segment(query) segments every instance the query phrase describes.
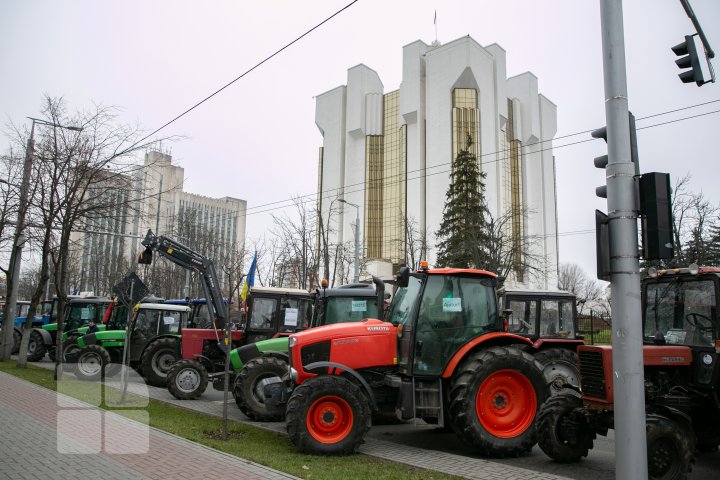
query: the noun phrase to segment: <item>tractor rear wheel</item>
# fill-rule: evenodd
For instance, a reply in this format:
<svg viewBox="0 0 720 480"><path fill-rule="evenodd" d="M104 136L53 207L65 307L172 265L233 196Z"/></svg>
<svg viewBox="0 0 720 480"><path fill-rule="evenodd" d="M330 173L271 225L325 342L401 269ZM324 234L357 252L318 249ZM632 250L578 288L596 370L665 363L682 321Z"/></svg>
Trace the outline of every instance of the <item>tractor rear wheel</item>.
<svg viewBox="0 0 720 480"><path fill-rule="evenodd" d="M167 375L171 366L179 360L178 355L178 339L171 337L164 337L151 342L145 349L141 357L141 364L143 369L143 373L148 383L153 386L164 387L167 385Z"/></svg>
<svg viewBox="0 0 720 480"><path fill-rule="evenodd" d="M14 329L13 330L13 345L11 353L13 354L17 354L19 352L21 340L22 340L22 335L18 330Z"/></svg>
<svg viewBox="0 0 720 480"><path fill-rule="evenodd" d="M323 375L309 379L296 387L288 402L286 412L286 426L290 439L302 453L326 455L348 455L356 452L371 426L371 418L369 402L359 386L345 378L333 375Z"/></svg>
<svg viewBox="0 0 720 480"><path fill-rule="evenodd" d="M167 374L167 387L170 393L176 398L180 400L186 400L195 399L201 396L207 388L208 382L208 372L200 361L188 359L182 359L171 366Z"/></svg>
<svg viewBox="0 0 720 480"><path fill-rule="evenodd" d="M646 419L647 451L648 463L648 475L651 480L666 480L686 478L694 459L693 455L695 446L693 440L694 436L692 432L688 432L684 426L670 418L656 414L647 414Z"/></svg>
<svg viewBox="0 0 720 480"><path fill-rule="evenodd" d="M99 345L88 345L78 351L77 362L75 365L75 375L79 380L88 381L97 381L101 379L106 368L111 362L111 358L109 353L106 349Z"/></svg>
<svg viewBox="0 0 720 480"><path fill-rule="evenodd" d="M583 404L580 394L572 390L567 389L558 393L547 400L540 410L537 423L538 443L543 452L556 461L565 463L576 462L587 455L593 447L593 443L596 436L588 424L582 413L575 410L582 408Z"/></svg>
<svg viewBox="0 0 720 480"><path fill-rule="evenodd" d="M487 456L515 456L529 452L536 441L536 418L540 407L548 397L548 389L544 380L542 365L529 354L513 347L492 347L472 353L458 368L450 383L449 394L449 411L452 428L464 442Z"/></svg>
<svg viewBox="0 0 720 480"><path fill-rule="evenodd" d="M285 410L283 405L270 407L265 403L264 386L270 383L280 382L282 378L287 372L287 363L278 357L260 356L249 361L239 373L235 382L234 393L236 404L243 413L251 419L257 421L280 421L284 418Z"/></svg>
<svg viewBox="0 0 720 480"><path fill-rule="evenodd" d="M44 342L42 335L37 331L32 331L30 334L27 353L27 360L32 362L36 362L42 360L46 354L47 348Z"/></svg>
<svg viewBox="0 0 720 480"><path fill-rule="evenodd" d="M550 388L550 394L554 395L567 388L566 385L571 385L579 387L579 372L577 354L571 350L560 348L550 348L552 349L542 350L535 355L535 359L539 361L544 367L543 373Z"/></svg>

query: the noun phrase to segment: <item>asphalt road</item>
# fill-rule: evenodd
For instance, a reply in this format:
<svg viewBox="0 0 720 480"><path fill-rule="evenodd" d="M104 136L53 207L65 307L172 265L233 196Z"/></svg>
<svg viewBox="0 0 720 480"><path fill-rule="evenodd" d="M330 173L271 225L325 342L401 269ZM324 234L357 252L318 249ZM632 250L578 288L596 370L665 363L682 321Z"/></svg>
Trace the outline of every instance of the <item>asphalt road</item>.
<svg viewBox="0 0 720 480"><path fill-rule="evenodd" d="M517 458L491 459L495 462L540 472L548 473L581 480L615 480L614 450L613 431L606 437L598 437L588 457L575 464L561 464L553 461L542 452L536 445L529 455ZM476 458L482 458L466 446L455 434L422 424L417 426L412 422L398 425L376 425L369 431L369 436L382 440L425 449L451 453ZM688 476L688 480L720 480L720 451L698 456L692 472ZM204 402L209 404L208 413L222 403L224 393L214 390L210 384L207 390L200 399L191 402ZM154 398L170 397L166 390L148 386L149 390L157 390ZM50 367L50 362L46 359L41 362L41 366ZM193 405L193 409L202 410L198 405ZM231 397L232 404L229 408L236 409ZM244 417L239 411L234 414Z"/></svg>

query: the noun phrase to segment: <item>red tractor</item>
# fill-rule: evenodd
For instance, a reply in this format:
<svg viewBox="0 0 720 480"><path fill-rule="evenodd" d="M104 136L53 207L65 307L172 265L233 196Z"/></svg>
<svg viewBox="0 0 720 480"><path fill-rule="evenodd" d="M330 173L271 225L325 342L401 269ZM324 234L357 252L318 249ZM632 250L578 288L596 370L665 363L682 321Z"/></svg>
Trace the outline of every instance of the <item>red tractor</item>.
<svg viewBox="0 0 720 480"><path fill-rule="evenodd" d="M648 466L649 477L653 479L685 479L697 451L716 451L720 443L720 323L718 316L718 298L720 294L720 267L692 267L650 272L650 276L642 281L642 294L644 337L643 349ZM588 455L597 435L606 435L614 426L614 410L612 354L612 346L580 346L578 351L581 382L579 390L568 389L548 400L539 414L538 429L540 447L550 457L561 462L575 462Z"/></svg>
<svg viewBox="0 0 720 480"><path fill-rule="evenodd" d="M533 348L531 339L507 332L507 321L498 311L496 274L476 269L423 269L415 273L403 267L396 278L397 289L385 322L375 319L319 327L290 336L290 387L284 390L281 383L265 387L265 397L282 401L287 397L286 424L290 439L303 452L317 454L350 454L357 450L370 427L373 414L393 412L399 420L422 419L425 423L451 427L467 444L484 454L502 456L522 454L530 450L536 441L535 421L539 408L548 396L548 387L543 376L543 366L522 348Z"/></svg>

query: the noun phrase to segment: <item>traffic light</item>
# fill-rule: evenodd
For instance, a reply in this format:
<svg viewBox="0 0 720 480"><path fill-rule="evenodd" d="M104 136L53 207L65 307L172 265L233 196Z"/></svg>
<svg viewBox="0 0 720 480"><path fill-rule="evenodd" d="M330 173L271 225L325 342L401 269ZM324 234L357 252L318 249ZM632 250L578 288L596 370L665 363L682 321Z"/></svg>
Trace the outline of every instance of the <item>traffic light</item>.
<svg viewBox="0 0 720 480"><path fill-rule="evenodd" d="M629 114L628 124L630 137L631 159L635 168L635 175L639 175L639 162L635 122L635 117L630 111ZM591 132L592 138L603 139L607 144L607 127L602 127ZM608 163L608 155L602 155L594 159L594 164L596 168L605 169ZM596 188L596 195L601 198L607 198L607 186L604 185Z"/></svg>
<svg viewBox="0 0 720 480"><path fill-rule="evenodd" d="M596 250L597 278L606 281L610 281L611 277L610 266L609 235L609 227L608 216L599 210L595 210L596 237Z"/></svg>
<svg viewBox="0 0 720 480"><path fill-rule="evenodd" d="M670 175L666 173L650 172L641 175L639 183L640 208L642 232L642 257L647 260L672 259L674 255L673 240L673 227L671 203Z"/></svg>
<svg viewBox="0 0 720 480"><path fill-rule="evenodd" d="M683 42L673 47L672 50L676 55L682 57L674 61L680 69L690 69L683 72L678 75L683 83L688 83L695 82L699 87L705 83L701 69L698 55L693 36L688 35Z"/></svg>

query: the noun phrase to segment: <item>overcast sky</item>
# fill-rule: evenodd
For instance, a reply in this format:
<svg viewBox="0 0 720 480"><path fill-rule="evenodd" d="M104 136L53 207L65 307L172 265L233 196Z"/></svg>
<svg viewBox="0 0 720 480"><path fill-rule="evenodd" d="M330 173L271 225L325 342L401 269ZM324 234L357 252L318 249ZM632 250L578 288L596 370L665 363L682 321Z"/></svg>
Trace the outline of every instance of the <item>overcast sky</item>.
<svg viewBox="0 0 720 480"><path fill-rule="evenodd" d="M170 145L174 161L185 168L185 191L215 197L234 196L248 201L247 231L250 238L260 237L272 222L266 208L254 208L295 195L313 194L317 187L317 157L323 139L314 123L314 96L346 83L346 69L361 63L377 71L387 92L400 87L402 47L418 39L429 43L436 39L433 18L437 11L437 39L443 44L468 34L482 45L497 43L507 51L507 76L532 71L539 79L539 90L558 106L558 138L605 125L599 0L533 1L500 1L360 0L344 12L163 131L162 135L184 135L187 139ZM21 124L39 113L43 94L64 97L71 111L94 102L121 107L125 123L139 122L148 132L157 128L347 4L352 0L261 1L194 1L0 0L0 121ZM624 7L629 103L638 120L638 139L642 171L668 171L673 179L692 173L691 188L703 191L716 205L720 200L717 136L720 132L720 113L649 128L644 127L720 109L720 84L681 84L670 48L695 31L678 0L625 0ZM577 263L594 275L594 209L606 210L605 200L595 198L594 188L604 183L604 173L593 167L592 159L607 152L601 140L563 147L569 143L590 138L588 133L554 141L557 173L560 261ZM716 0L690 0L714 49L720 53L720 2ZM707 105L644 120L647 116L714 101ZM1 135L0 149L6 151L8 139Z"/></svg>

